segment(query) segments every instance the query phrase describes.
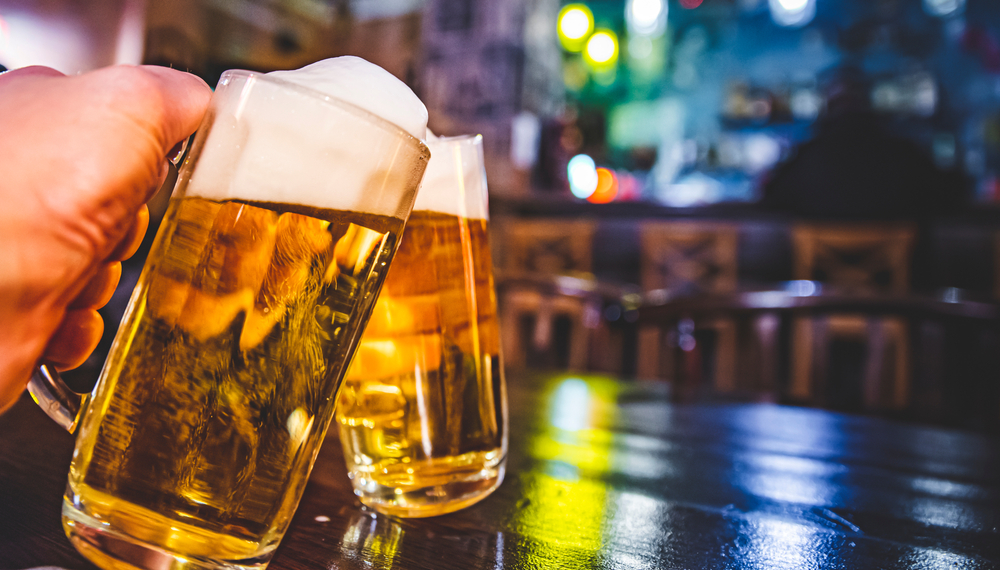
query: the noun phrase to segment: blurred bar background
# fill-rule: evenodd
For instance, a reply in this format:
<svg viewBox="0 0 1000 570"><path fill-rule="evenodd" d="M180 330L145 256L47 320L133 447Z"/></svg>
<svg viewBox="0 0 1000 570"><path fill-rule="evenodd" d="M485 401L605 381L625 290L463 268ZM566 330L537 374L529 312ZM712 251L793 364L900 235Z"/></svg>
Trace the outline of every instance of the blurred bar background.
<svg viewBox="0 0 1000 570"><path fill-rule="evenodd" d="M351 53L381 65L411 86L429 107L431 129L440 134L483 133L490 190L494 253L508 367L594 371L668 383L678 399L764 400L878 414L979 430L996 430L1000 424L1000 208L1000 3L990 0L301 0L0 0L0 65L10 68L42 63L70 74L116 63L147 63L189 70L213 85L225 69L271 70L298 67L323 58ZM105 311L108 333L97 355L73 375L81 388L94 381L141 264L141 255L128 265L120 292Z"/></svg>

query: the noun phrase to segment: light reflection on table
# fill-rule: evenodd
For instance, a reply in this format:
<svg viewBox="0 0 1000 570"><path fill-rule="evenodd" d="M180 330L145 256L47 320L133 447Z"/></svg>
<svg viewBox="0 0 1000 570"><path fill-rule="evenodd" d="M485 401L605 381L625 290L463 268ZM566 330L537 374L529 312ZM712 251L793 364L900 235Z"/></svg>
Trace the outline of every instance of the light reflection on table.
<svg viewBox="0 0 1000 570"><path fill-rule="evenodd" d="M604 570L716 568L734 570L881 568L886 570L943 568L982 569L1000 567L1000 452L997 441L984 436L775 405L679 405L671 403L667 387L594 377L511 375L511 454L506 482L485 501L457 513L429 519L398 519L374 514L355 502L337 441L324 446L294 522L269 569L273 570L554 569L594 568ZM94 570L73 551L59 528L58 508L72 441L26 400L0 419L0 539L0 568L58 565L74 570Z"/></svg>

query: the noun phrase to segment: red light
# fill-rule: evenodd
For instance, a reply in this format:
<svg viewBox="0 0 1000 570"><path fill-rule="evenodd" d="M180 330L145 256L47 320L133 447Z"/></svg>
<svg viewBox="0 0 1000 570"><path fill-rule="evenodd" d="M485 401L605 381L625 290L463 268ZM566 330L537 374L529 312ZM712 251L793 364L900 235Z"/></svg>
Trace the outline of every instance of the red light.
<svg viewBox="0 0 1000 570"><path fill-rule="evenodd" d="M618 193L619 187L617 176L611 170L604 168L597 168L598 181L597 188L591 196L587 198L588 202L601 204L610 202L614 200Z"/></svg>
<svg viewBox="0 0 1000 570"><path fill-rule="evenodd" d="M640 184L636 177L626 172L618 175L618 182L619 188L617 200L622 201L630 201L639 199L641 196L641 189Z"/></svg>
<svg viewBox="0 0 1000 570"><path fill-rule="evenodd" d="M681 6L686 9L693 9L699 7L702 3L703 0L680 0Z"/></svg>

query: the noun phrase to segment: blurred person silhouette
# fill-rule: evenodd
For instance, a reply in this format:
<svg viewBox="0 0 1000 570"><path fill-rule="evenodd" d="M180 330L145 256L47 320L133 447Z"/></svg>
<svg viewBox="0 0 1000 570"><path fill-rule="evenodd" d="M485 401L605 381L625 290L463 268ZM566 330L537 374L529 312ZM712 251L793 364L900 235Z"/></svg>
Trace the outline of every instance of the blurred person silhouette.
<svg viewBox="0 0 1000 570"><path fill-rule="evenodd" d="M765 183L760 204L764 207L800 218L842 220L920 220L952 210L961 204L960 182L936 167L930 155L909 140L889 134L881 125L870 104L870 86L863 73L855 67L847 66L837 69L826 88L827 108L817 124L815 137L797 148L791 158L778 166Z"/></svg>
<svg viewBox="0 0 1000 570"><path fill-rule="evenodd" d="M121 272L120 261L129 257L140 244L149 221L145 204L167 174L166 155L196 129L207 107L211 90L201 79L183 72L154 66L115 66L71 77L45 67L20 68L0 74L0 116L4 117L0 137L0 245L0 413L17 401L35 366L43 360L63 369L75 368L87 358L101 337L103 322L96 310L110 299Z"/></svg>

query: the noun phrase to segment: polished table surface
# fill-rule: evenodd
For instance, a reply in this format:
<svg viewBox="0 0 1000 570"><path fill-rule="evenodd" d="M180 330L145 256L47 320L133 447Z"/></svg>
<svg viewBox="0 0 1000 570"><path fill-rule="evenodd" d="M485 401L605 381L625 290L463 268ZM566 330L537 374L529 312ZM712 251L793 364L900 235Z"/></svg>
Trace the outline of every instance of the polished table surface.
<svg viewBox="0 0 1000 570"><path fill-rule="evenodd" d="M406 520L374 515L354 500L337 441L325 444L290 530L269 568L273 569L558 569L565 568L636 569L865 569L1000 568L1000 442L989 436L769 404L673 404L665 386L585 376L510 374L510 455L505 483L490 497L465 511L435 518ZM25 399L0 419L0 570L53 565L75 570L92 569L65 540L60 525L61 496L72 449L72 439Z"/></svg>

